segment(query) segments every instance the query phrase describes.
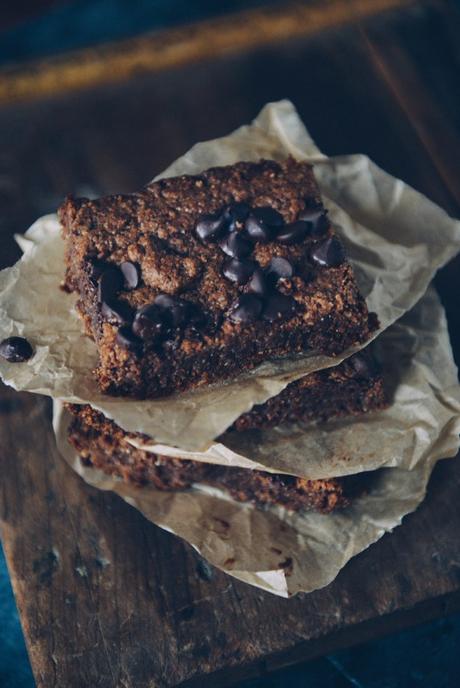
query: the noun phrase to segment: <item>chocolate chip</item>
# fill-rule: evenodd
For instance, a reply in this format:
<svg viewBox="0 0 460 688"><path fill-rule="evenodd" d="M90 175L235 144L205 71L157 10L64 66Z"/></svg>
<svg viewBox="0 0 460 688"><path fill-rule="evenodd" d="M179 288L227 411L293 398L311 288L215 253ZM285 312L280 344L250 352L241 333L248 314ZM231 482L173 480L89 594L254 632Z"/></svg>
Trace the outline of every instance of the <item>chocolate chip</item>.
<svg viewBox="0 0 460 688"><path fill-rule="evenodd" d="M290 262L286 259L282 257L274 257L271 261L267 268L267 275L276 281L283 278L290 279L294 274L294 268Z"/></svg>
<svg viewBox="0 0 460 688"><path fill-rule="evenodd" d="M248 290L252 293L257 294L260 296L266 296L270 291L270 285L268 280L262 269L257 268L254 272L248 284Z"/></svg>
<svg viewBox="0 0 460 688"><path fill-rule="evenodd" d="M316 208L306 208L298 214L298 220L301 220L310 223L311 227L310 230L312 234L319 235L324 233L329 228L329 222L327 216L327 212L321 206Z"/></svg>
<svg viewBox="0 0 460 688"><path fill-rule="evenodd" d="M233 282L240 284L246 283L253 273L257 265L253 261L247 260L243 260L231 259L224 264L223 269L223 273L226 278Z"/></svg>
<svg viewBox="0 0 460 688"><path fill-rule="evenodd" d="M244 222L248 216L250 212L251 208L247 203L241 202L235 202L230 205L227 209L227 214L229 219L233 222Z"/></svg>
<svg viewBox="0 0 460 688"><path fill-rule="evenodd" d="M221 213L214 213L216 214L203 215L198 221L195 228L196 233L200 240L204 242L211 242L215 241L219 238L225 227L226 223L225 215Z"/></svg>
<svg viewBox="0 0 460 688"><path fill-rule="evenodd" d="M98 280L102 274L107 268L107 264L103 262L95 260L91 265L90 272L90 280L96 285Z"/></svg>
<svg viewBox="0 0 460 688"><path fill-rule="evenodd" d="M165 325L165 311L161 306L154 304L149 304L140 308L136 313L132 327L133 333L143 340L148 340L155 339L165 333L166 328Z"/></svg>
<svg viewBox="0 0 460 688"><path fill-rule="evenodd" d="M310 256L313 261L322 266L331 267L335 267L341 264L345 258L345 251L343 245L337 237L329 237L329 238L315 246L311 252Z"/></svg>
<svg viewBox="0 0 460 688"><path fill-rule="evenodd" d="M257 218L263 221L267 225L271 227L282 227L284 223L283 217L279 212L272 208L263 206L261 207L257 207L252 210L252 215Z"/></svg>
<svg viewBox="0 0 460 688"><path fill-rule="evenodd" d="M274 230L270 226L266 225L263 221L251 215L247 219L245 223L245 232L248 237L254 242L262 242L264 243L269 241L273 238L274 234Z"/></svg>
<svg viewBox="0 0 460 688"><path fill-rule="evenodd" d="M142 341L136 336L128 325L123 325L118 331L116 337L116 342L121 346L131 352L136 353L140 352L142 348Z"/></svg>
<svg viewBox="0 0 460 688"><path fill-rule="evenodd" d="M124 288L129 290L134 289L138 286L139 282L139 270L137 265L129 261L121 262L120 269L124 278Z"/></svg>
<svg viewBox="0 0 460 688"><path fill-rule="evenodd" d="M120 291L123 285L123 275L117 266L110 266L102 273L98 280L98 298L99 302L103 302L114 297L118 291Z"/></svg>
<svg viewBox="0 0 460 688"><path fill-rule="evenodd" d="M13 336L8 338L7 338L0 342L0 356L1 356L10 362L23 362L29 359L33 356L34 352L32 347L28 340L22 337Z"/></svg>
<svg viewBox="0 0 460 688"><path fill-rule="evenodd" d="M366 359L362 354L356 354L350 358L350 362L357 376L364 379L368 379L374 375L376 371L376 367L373 363L371 359Z"/></svg>
<svg viewBox="0 0 460 688"><path fill-rule="evenodd" d="M248 323L256 321L259 317L262 311L262 300L254 294L243 294L238 299L233 306L228 318L233 322Z"/></svg>
<svg viewBox="0 0 460 688"><path fill-rule="evenodd" d="M283 218L278 212L268 207L254 208L245 223L245 232L252 241L257 242L267 242L273 239L275 233L277 228L282 227L283 223Z"/></svg>
<svg viewBox="0 0 460 688"><path fill-rule="evenodd" d="M228 255L234 258L243 258L249 255L252 251L252 244L244 238L241 233L235 232L230 232L219 244L223 251Z"/></svg>
<svg viewBox="0 0 460 688"><path fill-rule="evenodd" d="M134 316L134 312L131 306L126 301L122 301L114 298L103 302L101 307L102 315L108 320L121 324L128 324L132 322Z"/></svg>
<svg viewBox="0 0 460 688"><path fill-rule="evenodd" d="M165 319L169 320L169 324L173 327L176 328L183 324L187 320L188 314L188 303L178 297L165 294L161 294L155 298L155 304L164 309L166 315Z"/></svg>
<svg viewBox="0 0 460 688"><path fill-rule="evenodd" d="M311 227L310 223L299 220L295 222L286 225L276 236L276 241L285 244L292 244L299 243L305 239L310 233Z"/></svg>
<svg viewBox="0 0 460 688"><path fill-rule="evenodd" d="M268 298L263 311L263 317L265 320L272 321L281 318L287 318L293 315L295 308L295 301L292 297L281 294L274 294Z"/></svg>

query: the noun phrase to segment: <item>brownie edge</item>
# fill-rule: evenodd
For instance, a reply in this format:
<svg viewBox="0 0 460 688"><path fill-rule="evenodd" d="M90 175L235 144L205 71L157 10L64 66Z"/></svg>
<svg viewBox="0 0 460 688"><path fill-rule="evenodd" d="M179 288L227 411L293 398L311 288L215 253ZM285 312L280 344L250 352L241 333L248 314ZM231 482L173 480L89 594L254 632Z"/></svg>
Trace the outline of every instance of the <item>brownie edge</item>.
<svg viewBox="0 0 460 688"><path fill-rule="evenodd" d="M239 468L231 468L200 462L156 455L136 448L128 442L129 434L88 405L77 406L68 404L67 408L73 416L67 437L78 453L84 465L97 468L108 474L140 487L150 485L161 491L174 491L190 489L197 483L211 485L229 492L234 499L243 502L251 502L258 506L278 505L293 511L304 510L314 510L325 514L348 505L353 497L362 489L361 482L354 478L335 478L319 480L309 480L292 476Z"/></svg>

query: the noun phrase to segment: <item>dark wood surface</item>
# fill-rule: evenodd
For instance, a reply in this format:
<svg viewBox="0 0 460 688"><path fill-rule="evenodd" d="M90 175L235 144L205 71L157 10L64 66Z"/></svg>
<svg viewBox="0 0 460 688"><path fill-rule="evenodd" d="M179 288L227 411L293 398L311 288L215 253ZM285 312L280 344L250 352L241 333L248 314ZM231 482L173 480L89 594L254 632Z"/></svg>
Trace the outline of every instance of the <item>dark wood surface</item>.
<svg viewBox="0 0 460 688"><path fill-rule="evenodd" d="M460 463L456 460L443 462L435 469L424 504L396 530L350 562L329 587L285 601L240 583L209 567L184 543L149 523L117 497L87 487L60 459L54 445L48 400L2 388L0 397L1 533L32 664L38 686L150 688L183 685L229 686L243 677L260 674L460 608ZM219 136L255 116L265 102L287 96L294 101L316 141L328 153L364 152L393 174L403 178L452 213L460 214L460 92L458 88L460 19L453 2L423 2L304 37L167 70L130 75L129 79L41 98L28 99L0 106L0 230L1 264L11 265L19 254L11 234L23 231L39 215L53 210L67 191L104 193L135 188L153 176L197 140ZM455 260L436 280L446 306L457 360L460 353L459 262Z"/></svg>

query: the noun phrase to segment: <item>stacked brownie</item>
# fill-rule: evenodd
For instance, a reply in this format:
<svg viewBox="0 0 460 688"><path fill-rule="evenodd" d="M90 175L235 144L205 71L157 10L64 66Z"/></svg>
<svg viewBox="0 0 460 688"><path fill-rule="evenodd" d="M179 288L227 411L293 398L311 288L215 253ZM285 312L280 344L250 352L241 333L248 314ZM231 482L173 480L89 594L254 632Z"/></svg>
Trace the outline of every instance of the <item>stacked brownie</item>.
<svg viewBox="0 0 460 688"><path fill-rule="evenodd" d="M96 342L100 361L95 373L100 389L108 394L151 399L237 378L263 362L309 351L335 356L354 344L363 344L377 326L377 318L368 312L340 240L335 234L322 204L311 166L288 158L285 162L261 161L211 169L199 175L171 178L152 183L139 193L113 196L95 200L67 198L60 210L67 257L66 288L78 294L77 307L89 336ZM221 486L238 499L281 504L293 509L312 508L325 512L349 502L347 480L311 481L280 475L161 457L133 448L125 432L89 407L69 406L73 418L69 438L87 463L137 484L151 483L159 489L186 489L198 482ZM366 349L333 368L315 373L289 385L282 393L236 419L232 432L307 420L322 420L336 415L364 413L385 405L381 374L370 352Z"/></svg>

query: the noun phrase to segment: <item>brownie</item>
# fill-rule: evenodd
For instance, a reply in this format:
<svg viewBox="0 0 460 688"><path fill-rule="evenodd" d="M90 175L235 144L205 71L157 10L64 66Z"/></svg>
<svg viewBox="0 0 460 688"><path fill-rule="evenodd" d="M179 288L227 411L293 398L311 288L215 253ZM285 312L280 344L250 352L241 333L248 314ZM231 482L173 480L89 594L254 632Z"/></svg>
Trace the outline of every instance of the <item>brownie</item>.
<svg viewBox="0 0 460 688"><path fill-rule="evenodd" d="M73 417L69 427L68 438L77 451L84 465L97 468L108 474L138 486L150 485L159 490L174 491L190 489L197 483L210 485L226 490L235 499L242 502L252 502L258 506L279 505L291 510L312 510L325 513L347 506L353 497L362 490L363 484L360 478L353 477L310 480L293 476L239 468L232 468L157 455L134 447L128 442L129 434L88 405L66 405Z"/></svg>
<svg viewBox="0 0 460 688"><path fill-rule="evenodd" d="M95 375L101 390L108 394L152 398L234 377L267 360L312 350L334 356L353 344L366 341L377 322L375 316L370 317L339 238L333 232L310 165L290 158L281 163L267 160L210 169L198 175L163 179L129 195L115 195L95 200L67 198L58 211L66 244L66 288L79 294L77 308L97 346L100 361Z"/></svg>
<svg viewBox="0 0 460 688"><path fill-rule="evenodd" d="M315 420L324 421L336 416L359 415L374 410L382 409L388 406L381 369L368 347L347 359L337 366L310 374L290 384L280 393L262 404L254 406L250 411L243 414L236 420L231 429L239 431L272 427L280 424Z"/></svg>

